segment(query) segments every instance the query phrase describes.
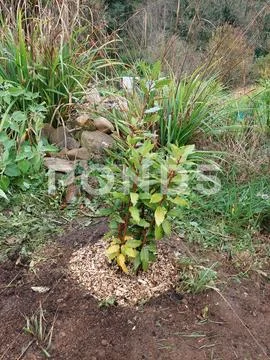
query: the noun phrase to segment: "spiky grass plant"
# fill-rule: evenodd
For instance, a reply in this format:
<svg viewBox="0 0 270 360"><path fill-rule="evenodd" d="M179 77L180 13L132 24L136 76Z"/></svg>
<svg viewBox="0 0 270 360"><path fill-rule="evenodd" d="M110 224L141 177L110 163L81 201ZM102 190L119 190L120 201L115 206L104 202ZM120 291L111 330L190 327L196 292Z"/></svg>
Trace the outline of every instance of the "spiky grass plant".
<svg viewBox="0 0 270 360"><path fill-rule="evenodd" d="M150 137L154 137L155 141L158 146L168 146L173 143L178 146L182 146L193 143L199 132L203 132L211 130L214 126L218 117L223 116L222 93L222 88L215 77L206 77L206 69L202 68L198 69L190 76L186 77L178 82L173 75L164 77L161 70L161 63L158 62L151 66L145 63L140 63L134 78L139 78L138 83L134 87L133 93L129 95L129 112L126 113L116 112L108 115L118 131L121 135L148 133Z"/></svg>

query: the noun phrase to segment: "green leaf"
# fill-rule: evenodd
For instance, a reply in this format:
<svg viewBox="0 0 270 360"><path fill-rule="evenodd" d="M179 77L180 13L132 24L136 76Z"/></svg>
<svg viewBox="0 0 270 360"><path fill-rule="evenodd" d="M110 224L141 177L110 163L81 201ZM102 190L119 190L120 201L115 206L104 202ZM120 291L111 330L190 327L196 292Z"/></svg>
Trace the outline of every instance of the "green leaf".
<svg viewBox="0 0 270 360"><path fill-rule="evenodd" d="M5 169L5 175L9 176L10 177L17 177L21 175L21 173L16 164L9 164L11 165L7 165L7 167Z"/></svg>
<svg viewBox="0 0 270 360"><path fill-rule="evenodd" d="M163 195L159 193L154 193L151 197L150 203L158 203L163 199Z"/></svg>
<svg viewBox="0 0 270 360"><path fill-rule="evenodd" d="M128 202L128 196L124 194L121 192L113 192L112 195L114 199L118 199L124 202Z"/></svg>
<svg viewBox="0 0 270 360"><path fill-rule="evenodd" d="M132 193L134 192L130 193L130 198L133 205L134 206L136 206L137 202L138 202L139 196L137 193Z"/></svg>
<svg viewBox="0 0 270 360"><path fill-rule="evenodd" d="M136 224L139 226L144 228L148 228L150 225L150 223L143 219L142 219Z"/></svg>
<svg viewBox="0 0 270 360"><path fill-rule="evenodd" d="M147 200L151 198L151 195L148 193L140 193L139 196L140 199L143 200Z"/></svg>
<svg viewBox="0 0 270 360"><path fill-rule="evenodd" d="M3 176L0 177L0 189L4 190L2 191L7 191L10 184L10 181L8 177L3 175Z"/></svg>
<svg viewBox="0 0 270 360"><path fill-rule="evenodd" d="M0 198L4 198L4 199L8 200L8 198L4 191L0 189Z"/></svg>
<svg viewBox="0 0 270 360"><path fill-rule="evenodd" d="M170 234L171 236L171 224L167 219L162 223L162 227L163 229L165 234L169 236Z"/></svg>
<svg viewBox="0 0 270 360"><path fill-rule="evenodd" d="M120 245L116 244L114 244L110 246L106 249L106 255L111 255L111 254L119 252L120 248Z"/></svg>
<svg viewBox="0 0 270 360"><path fill-rule="evenodd" d="M153 145L150 141L145 141L145 142L138 150L138 151L142 156L146 156L153 148L154 147L154 143Z"/></svg>
<svg viewBox="0 0 270 360"><path fill-rule="evenodd" d="M159 226L155 225L155 240L160 240L163 238L164 232L163 234L163 229L161 225Z"/></svg>
<svg viewBox="0 0 270 360"><path fill-rule="evenodd" d="M137 271L140 266L142 262L141 261L140 253L137 253L137 255L135 259L134 260L133 267L134 265L134 270Z"/></svg>
<svg viewBox="0 0 270 360"><path fill-rule="evenodd" d="M175 205L176 204L180 206L184 206L183 207L188 205L187 199L186 201L185 199L178 197L180 196L177 196L173 199L171 199L171 203L172 201Z"/></svg>
<svg viewBox="0 0 270 360"><path fill-rule="evenodd" d="M138 248L140 245L141 247L142 241L140 240L131 239L127 241L126 244L128 247L133 248Z"/></svg>
<svg viewBox="0 0 270 360"><path fill-rule="evenodd" d="M28 160L23 160L19 162L18 163L17 165L19 169L23 174L27 174L28 170L29 171L31 164Z"/></svg>
<svg viewBox="0 0 270 360"><path fill-rule="evenodd" d="M141 258L142 267L143 271L147 271L147 270L149 266L149 251L147 247L146 247L142 248L142 249L140 253L140 260Z"/></svg>
<svg viewBox="0 0 270 360"><path fill-rule="evenodd" d="M137 255L137 250L136 250L132 248L127 246L127 245L123 245L125 246L122 246L121 251L123 254L132 258L135 258Z"/></svg>
<svg viewBox="0 0 270 360"><path fill-rule="evenodd" d="M159 226L160 226L164 220L165 218L165 214L166 216L167 211L164 207L158 206L155 212L155 221L158 227Z"/></svg>
<svg viewBox="0 0 270 360"><path fill-rule="evenodd" d="M183 214L182 210L179 208L175 208L171 210L170 210L168 214L168 215L172 217L176 217L180 218Z"/></svg>
<svg viewBox="0 0 270 360"><path fill-rule="evenodd" d="M132 217L136 223L139 223L141 219L140 220L140 216L139 209L135 207L130 207L129 210Z"/></svg>
<svg viewBox="0 0 270 360"><path fill-rule="evenodd" d="M115 259L119 254L120 250L120 245L114 244L112 245L108 248L106 249L105 253L107 257L111 260Z"/></svg>
<svg viewBox="0 0 270 360"><path fill-rule="evenodd" d="M15 111L12 115L12 119L16 122L20 124L25 122L27 121L27 117L25 113L21 111Z"/></svg>

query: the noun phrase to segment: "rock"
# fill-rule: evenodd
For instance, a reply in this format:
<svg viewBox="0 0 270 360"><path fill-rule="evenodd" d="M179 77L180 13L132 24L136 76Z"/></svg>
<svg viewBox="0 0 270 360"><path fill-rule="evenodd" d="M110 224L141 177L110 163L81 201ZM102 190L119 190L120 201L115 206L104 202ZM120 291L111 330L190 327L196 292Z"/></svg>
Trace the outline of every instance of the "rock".
<svg viewBox="0 0 270 360"><path fill-rule="evenodd" d="M62 126L61 126L57 128L53 128L53 132L52 130L49 137L49 141L51 144L55 144L55 145L63 141L68 137L68 133L66 128Z"/></svg>
<svg viewBox="0 0 270 360"><path fill-rule="evenodd" d="M103 339L102 338L101 344L104 346L108 346L108 344L109 344L107 340Z"/></svg>
<svg viewBox="0 0 270 360"><path fill-rule="evenodd" d="M110 121L103 117L98 117L98 118L94 120L94 124L97 130L108 134L112 133L114 131L114 127L112 123Z"/></svg>
<svg viewBox="0 0 270 360"><path fill-rule="evenodd" d="M51 124L47 123L45 123L41 131L41 136L46 138L46 139L50 141L50 139L52 135L55 131L56 130Z"/></svg>
<svg viewBox="0 0 270 360"><path fill-rule="evenodd" d="M69 160L89 160L91 157L87 149L83 147L82 148L74 149L67 151L66 150L65 156L68 157Z"/></svg>
<svg viewBox="0 0 270 360"><path fill-rule="evenodd" d="M74 170L74 162L65 159L48 157L49 158L44 158L44 165L50 170L56 171L57 172L68 173Z"/></svg>
<svg viewBox="0 0 270 360"><path fill-rule="evenodd" d="M75 139L70 136L66 128L62 126L59 127L55 129L50 133L49 140L50 143L53 144L62 149L64 148L71 149L78 148L81 146L80 145Z"/></svg>
<svg viewBox="0 0 270 360"><path fill-rule="evenodd" d="M128 101L123 97L114 95L108 97L103 100L102 104L105 108L109 110L116 109L120 111L126 112L129 110Z"/></svg>
<svg viewBox="0 0 270 360"><path fill-rule="evenodd" d="M121 81L120 84L123 89L126 90L127 93L132 93L134 89L134 78L132 77L124 76Z"/></svg>
<svg viewBox="0 0 270 360"><path fill-rule="evenodd" d="M71 137L67 137L65 140L55 145L61 149L66 149L70 150L74 149L78 149L80 146L79 142L75 140L75 139Z"/></svg>
<svg viewBox="0 0 270 360"><path fill-rule="evenodd" d="M84 97L84 102L86 102L90 105L96 105L100 103L101 102L101 98L97 89L95 88L94 88L87 90L87 91Z"/></svg>
<svg viewBox="0 0 270 360"><path fill-rule="evenodd" d="M80 186L75 184L69 184L66 190L65 198L65 202L66 204L70 204L74 202L80 194Z"/></svg>
<svg viewBox="0 0 270 360"><path fill-rule="evenodd" d="M75 119L75 125L80 127L86 130L92 131L96 130L96 127L93 121L90 117L90 116L86 114L83 114L79 116Z"/></svg>
<svg viewBox="0 0 270 360"><path fill-rule="evenodd" d="M114 141L112 137L100 131L92 131L94 132L87 131L83 131L81 137L81 142L82 146L86 148L91 155L93 154L91 153L98 154L103 153L104 149L112 147L114 143Z"/></svg>
<svg viewBox="0 0 270 360"><path fill-rule="evenodd" d="M69 150L65 148L63 148L60 152L54 153L49 153L50 157L62 158L62 159L64 158L65 159L67 158L67 154Z"/></svg>

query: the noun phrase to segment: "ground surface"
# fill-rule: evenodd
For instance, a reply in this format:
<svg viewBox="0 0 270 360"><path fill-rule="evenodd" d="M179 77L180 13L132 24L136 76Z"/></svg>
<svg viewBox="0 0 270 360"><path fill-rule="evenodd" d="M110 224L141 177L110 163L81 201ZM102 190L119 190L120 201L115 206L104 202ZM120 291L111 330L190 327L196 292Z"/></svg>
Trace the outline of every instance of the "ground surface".
<svg viewBox="0 0 270 360"><path fill-rule="evenodd" d="M270 359L270 285L269 280L258 275L238 282L233 279L230 266L225 263L222 271L226 272L227 284L218 285L226 301L215 290L196 296L186 295L182 298L172 291L138 308L123 308L115 306L104 309L98 307L98 303L88 292L73 281L66 273L67 264L74 249L99 239L106 230L106 225L102 223L94 226L73 230L58 240L57 244L47 249L49 260L42 261L31 271L27 268L17 266L11 261L0 266L0 360L9 360L22 359L31 360L44 358L34 341L26 352L24 350L31 341L31 336L24 333L23 328L26 323L23 315L29 316L38 309L41 302L48 324L52 324L55 317L51 351L51 358L57 360L93 360L97 359L116 360L128 359L135 360L145 359L150 360L189 360L212 359L218 360L243 359ZM40 294L31 290L31 286L50 286L50 292ZM207 316L202 317L207 308Z"/></svg>

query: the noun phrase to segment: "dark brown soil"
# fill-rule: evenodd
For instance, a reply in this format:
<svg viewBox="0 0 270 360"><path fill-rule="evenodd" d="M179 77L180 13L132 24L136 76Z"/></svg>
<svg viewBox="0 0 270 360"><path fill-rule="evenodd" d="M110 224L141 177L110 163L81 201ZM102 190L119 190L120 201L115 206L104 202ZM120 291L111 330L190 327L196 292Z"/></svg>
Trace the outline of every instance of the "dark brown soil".
<svg viewBox="0 0 270 360"><path fill-rule="evenodd" d="M51 358L57 360L92 360L96 359L117 360L127 359L134 360L195 360L266 359L270 358L270 285L268 280L258 277L238 282L227 279L227 284L218 284L224 297L214 290L195 296L186 295L182 298L172 291L138 308L122 308L115 306L102 309L94 298L66 275L66 267L70 256L75 247L82 246L90 241L96 241L106 231L106 223L100 223L95 226L73 231L60 239L57 244L46 250L47 260L40 263L35 271L16 266L11 262L0 265L0 360L43 359L40 349L34 341L25 352L32 339L31 336L24 333L23 328L26 323L23 315L29 316L38 309L41 302L49 326L55 318L51 352ZM32 291L31 286L48 286L51 290L43 295ZM205 320L202 315L205 311L208 306L208 314ZM228 263L223 267L228 269Z"/></svg>

